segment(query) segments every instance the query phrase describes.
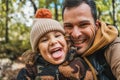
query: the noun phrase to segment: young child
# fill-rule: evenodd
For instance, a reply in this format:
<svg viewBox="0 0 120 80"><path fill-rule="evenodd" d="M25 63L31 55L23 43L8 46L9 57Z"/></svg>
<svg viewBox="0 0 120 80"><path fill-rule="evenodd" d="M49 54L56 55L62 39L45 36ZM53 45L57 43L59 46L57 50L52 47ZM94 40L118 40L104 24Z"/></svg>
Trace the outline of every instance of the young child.
<svg viewBox="0 0 120 80"><path fill-rule="evenodd" d="M38 9L36 13L32 28L30 34L30 42L32 47L32 51L27 51L23 54L23 58L26 64L26 68L21 69L17 77L17 80L33 80L37 79L44 80L72 80L70 79L74 78L74 80L79 80L80 78L80 74L78 74L82 69L82 73L85 73L86 71L83 64L85 62L81 62L81 60L77 59L74 61L73 58L74 58L74 52L76 51L72 50L74 49L68 50L69 48L66 41L64 35L65 37L65 32L63 28L59 22L55 20L52 19L52 15L50 11L47 9L45 9L41 8L43 9ZM70 64L68 63L70 63L72 71L68 74L69 76L66 76L67 72L65 73L64 73L66 68L64 69L62 69ZM78 75L76 77L76 70ZM73 67L77 65L79 66L77 67ZM72 64L72 59L73 61L74 62ZM71 78L70 74L71 75L73 76ZM59 71L58 68L58 66L59 67ZM78 69L78 70L75 69L79 68ZM62 65L60 66L58 65ZM77 60L77 63L76 61Z"/></svg>
<svg viewBox="0 0 120 80"><path fill-rule="evenodd" d="M22 69L18 75L18 80L25 78L25 79L29 78L33 80L35 79L35 77L40 75L40 77L41 79L44 79L44 77L41 77L41 76L46 75L47 75L48 80L56 80L55 77L56 76L57 76L58 69L57 71L57 65L62 63L65 59L68 52L68 48L67 43L64 37L64 35L65 33L63 28L60 23L55 20L52 19L52 15L50 11L47 9L38 9L35 16L36 18L34 19L32 28L30 34L30 42L32 47L32 51L34 52L28 51L22 56L26 57L26 63L29 63L25 66L28 67L33 67L33 73L32 72L28 70L31 73L28 73L26 69ZM34 67L33 66L36 65L36 68ZM33 74L34 72L34 76L32 75L30 75ZM32 66L30 66L31 64ZM29 60L30 59L32 60Z"/></svg>

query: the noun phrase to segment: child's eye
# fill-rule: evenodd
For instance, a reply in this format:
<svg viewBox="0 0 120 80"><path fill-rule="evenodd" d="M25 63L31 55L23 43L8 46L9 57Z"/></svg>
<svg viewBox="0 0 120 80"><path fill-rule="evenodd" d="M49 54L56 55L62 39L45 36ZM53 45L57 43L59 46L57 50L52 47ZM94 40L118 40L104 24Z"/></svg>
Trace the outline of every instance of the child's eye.
<svg viewBox="0 0 120 80"><path fill-rule="evenodd" d="M41 38L41 40L39 41L44 42L48 40L49 39L45 38Z"/></svg>
<svg viewBox="0 0 120 80"><path fill-rule="evenodd" d="M57 33L56 32L55 37L59 37L63 35L61 33Z"/></svg>
<svg viewBox="0 0 120 80"><path fill-rule="evenodd" d="M55 37L58 37L62 35L60 35L55 35Z"/></svg>

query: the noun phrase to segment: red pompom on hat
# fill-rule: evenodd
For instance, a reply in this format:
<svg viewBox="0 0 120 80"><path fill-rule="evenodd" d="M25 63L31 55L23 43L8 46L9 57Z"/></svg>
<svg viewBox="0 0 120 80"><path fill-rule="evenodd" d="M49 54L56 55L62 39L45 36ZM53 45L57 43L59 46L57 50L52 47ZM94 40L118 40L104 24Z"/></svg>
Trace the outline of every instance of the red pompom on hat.
<svg viewBox="0 0 120 80"><path fill-rule="evenodd" d="M37 10L35 15L35 19L33 20L33 24L30 34L30 41L32 48L32 50L36 52L37 50L37 46L40 38L46 34L47 33L51 31L58 31L64 34L65 34L65 32L63 26L61 26L61 24L56 20L52 19L52 13L50 12L51 11L45 8L41 8Z"/></svg>
<svg viewBox="0 0 120 80"><path fill-rule="evenodd" d="M44 8L40 8L42 9L39 9L36 11L35 18L52 18L52 14L49 9Z"/></svg>

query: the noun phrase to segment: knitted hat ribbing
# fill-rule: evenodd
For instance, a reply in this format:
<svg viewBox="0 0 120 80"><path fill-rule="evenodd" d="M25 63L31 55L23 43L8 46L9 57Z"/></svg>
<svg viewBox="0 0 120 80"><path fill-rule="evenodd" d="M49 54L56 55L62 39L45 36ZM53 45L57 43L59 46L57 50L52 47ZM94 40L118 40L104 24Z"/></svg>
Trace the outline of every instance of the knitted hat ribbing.
<svg viewBox="0 0 120 80"><path fill-rule="evenodd" d="M49 18L45 18L45 15L44 18L38 18L34 19L32 28L30 34L30 41L32 48L33 51L36 51L38 42L39 42L39 40L42 36L48 32L53 31L59 31L64 34L65 32L63 28L59 22L55 20ZM44 13L46 12L42 12L42 14ZM48 11L47 12L48 14Z"/></svg>

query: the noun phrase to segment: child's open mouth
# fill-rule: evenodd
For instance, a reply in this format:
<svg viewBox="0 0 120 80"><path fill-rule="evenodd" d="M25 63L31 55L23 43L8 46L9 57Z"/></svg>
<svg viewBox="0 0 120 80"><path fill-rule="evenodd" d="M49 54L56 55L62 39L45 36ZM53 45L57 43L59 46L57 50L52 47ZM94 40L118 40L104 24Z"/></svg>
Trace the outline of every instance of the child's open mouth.
<svg viewBox="0 0 120 80"><path fill-rule="evenodd" d="M63 54L63 49L61 48L57 48L53 50L52 51L51 53L53 58L57 59L61 57L64 53Z"/></svg>

